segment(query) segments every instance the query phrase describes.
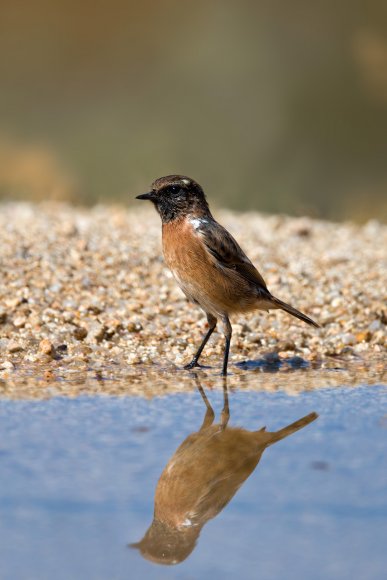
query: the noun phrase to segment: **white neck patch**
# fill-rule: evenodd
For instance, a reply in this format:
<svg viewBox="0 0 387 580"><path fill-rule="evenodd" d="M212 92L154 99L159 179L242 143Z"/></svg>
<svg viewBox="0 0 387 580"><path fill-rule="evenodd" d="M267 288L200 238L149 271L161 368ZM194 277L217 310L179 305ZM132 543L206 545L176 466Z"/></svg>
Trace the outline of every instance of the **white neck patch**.
<svg viewBox="0 0 387 580"><path fill-rule="evenodd" d="M201 228L204 225L208 223L208 220L205 218L198 218L190 217L189 220L190 224L191 223L195 230L197 230Z"/></svg>

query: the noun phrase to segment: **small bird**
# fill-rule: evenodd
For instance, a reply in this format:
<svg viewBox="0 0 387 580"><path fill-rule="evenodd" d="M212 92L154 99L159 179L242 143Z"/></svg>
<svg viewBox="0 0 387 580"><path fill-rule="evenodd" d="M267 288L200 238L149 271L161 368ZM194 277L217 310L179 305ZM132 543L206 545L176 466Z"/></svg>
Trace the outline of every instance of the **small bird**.
<svg viewBox="0 0 387 580"><path fill-rule="evenodd" d="M155 563L168 565L180 563L187 558L195 547L203 526L210 520L216 517L232 499L240 487L250 476L257 466L264 451L270 446L302 429L318 418L317 413L313 412L275 432L268 432L265 427L252 431L238 427L228 427L229 414L227 389L224 385L224 406L220 423L214 423L215 415L202 387L197 385L207 409L201 428L187 437L177 449L162 472L155 491L153 520L141 541L130 545L133 548L139 549L143 557Z"/></svg>
<svg viewBox="0 0 387 580"><path fill-rule="evenodd" d="M191 362L184 367L190 369L199 366L198 362L203 350L220 319L225 340L222 372L223 377L227 374L232 328L229 318L230 314L256 310L281 309L310 325L320 327L316 322L290 305L273 296L268 289L264 279L229 232L215 220L211 213L204 191L199 184L192 179L181 175L170 175L154 180L150 192L137 196L136 199L149 200L153 203L162 220L162 238L164 259L180 287L190 301L200 306L206 314L209 328Z"/></svg>

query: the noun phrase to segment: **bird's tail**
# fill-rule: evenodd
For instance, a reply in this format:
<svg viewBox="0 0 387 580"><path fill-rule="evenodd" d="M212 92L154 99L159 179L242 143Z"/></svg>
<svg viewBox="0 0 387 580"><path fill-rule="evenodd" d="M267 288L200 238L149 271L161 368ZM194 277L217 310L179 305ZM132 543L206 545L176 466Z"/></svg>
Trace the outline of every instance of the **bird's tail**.
<svg viewBox="0 0 387 580"><path fill-rule="evenodd" d="M273 444L283 439L299 430L303 428L318 418L318 414L316 412L312 412L295 422L273 433L267 433L270 438L268 444L269 445Z"/></svg>
<svg viewBox="0 0 387 580"><path fill-rule="evenodd" d="M321 326L310 318L290 305L273 296L272 295L271 300L272 308L278 308L283 310L295 317L299 319L308 324L318 328Z"/></svg>

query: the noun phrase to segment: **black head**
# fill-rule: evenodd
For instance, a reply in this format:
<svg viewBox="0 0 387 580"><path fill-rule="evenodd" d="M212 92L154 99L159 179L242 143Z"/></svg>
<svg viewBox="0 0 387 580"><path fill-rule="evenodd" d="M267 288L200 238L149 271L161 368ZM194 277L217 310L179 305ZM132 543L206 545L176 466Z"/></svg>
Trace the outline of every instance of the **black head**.
<svg viewBox="0 0 387 580"><path fill-rule="evenodd" d="M153 182L151 192L137 196L136 199L149 200L154 204L164 223L171 221L178 217L190 214L200 215L209 213L208 204L203 191L199 184L192 179L179 175L170 175L158 179Z"/></svg>

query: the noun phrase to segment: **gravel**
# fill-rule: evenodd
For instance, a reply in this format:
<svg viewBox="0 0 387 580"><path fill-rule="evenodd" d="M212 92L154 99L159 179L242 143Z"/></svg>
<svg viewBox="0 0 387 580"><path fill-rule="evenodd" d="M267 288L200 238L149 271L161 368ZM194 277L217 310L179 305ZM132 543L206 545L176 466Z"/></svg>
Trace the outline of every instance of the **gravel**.
<svg viewBox="0 0 387 580"><path fill-rule="evenodd" d="M32 385L37 377L56 383L60 380L79 385L81 376L94 380L96 376L125 379L127 389L141 378L155 377L161 385L164 376L174 374L183 385L181 366L190 360L205 330L205 317L199 308L187 302L163 262L161 250L161 224L153 208L130 208L100 205L89 209L60 204L9 203L1 205L0 224L1 280L0 289L0 393L7 394L19 383ZM386 351L386 269L387 226L373 220L363 225L326 222L303 218L217 211L216 216L234 235L263 275L272 293L303 311L321 324L321 329L312 328L281 312L255 313L234 317L230 369L237 377L270 364L279 366L281 371L303 367L327 369L338 365L360 369L383 369ZM220 371L223 339L215 332L203 355L203 362L212 366L212 374Z"/></svg>

